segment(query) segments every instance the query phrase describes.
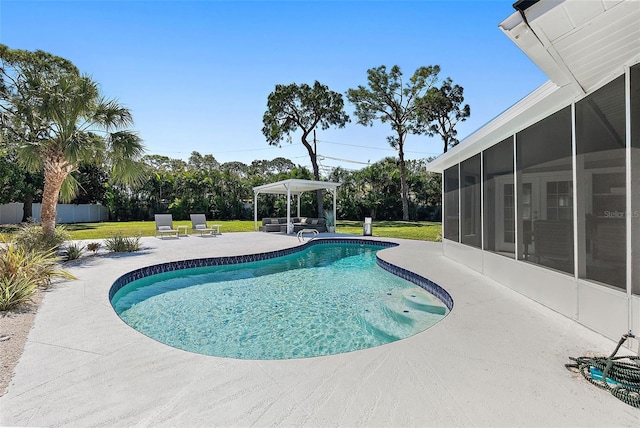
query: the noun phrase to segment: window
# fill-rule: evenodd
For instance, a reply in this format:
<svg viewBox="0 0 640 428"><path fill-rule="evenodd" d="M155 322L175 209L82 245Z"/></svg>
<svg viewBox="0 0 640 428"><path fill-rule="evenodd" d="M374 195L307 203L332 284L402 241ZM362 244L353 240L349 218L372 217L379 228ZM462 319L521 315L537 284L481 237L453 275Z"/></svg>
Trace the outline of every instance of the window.
<svg viewBox="0 0 640 428"><path fill-rule="evenodd" d="M573 208L573 198L572 181L549 181L547 184L547 199L546 203L547 215L547 219L552 220L571 220Z"/></svg>
<svg viewBox="0 0 640 428"><path fill-rule="evenodd" d="M461 197L461 204L460 211L462 219L461 228L461 242L465 244L480 248L482 243L481 220L481 155L479 154L460 163Z"/></svg>
<svg viewBox="0 0 640 428"><path fill-rule="evenodd" d="M576 104L577 197L578 217L581 221L578 226L578 273L579 277L626 289L626 202L625 131L625 99L624 76L621 76Z"/></svg>
<svg viewBox="0 0 640 428"><path fill-rule="evenodd" d="M573 193L571 109L567 107L516 134L516 147L518 211L518 259L530 262L568 273L574 273L573 216Z"/></svg>
<svg viewBox="0 0 640 428"><path fill-rule="evenodd" d="M483 190L484 194L483 221L484 249L513 257L515 253L515 214L513 144L513 138L510 137L483 152L483 179L484 185Z"/></svg>
<svg viewBox="0 0 640 428"><path fill-rule="evenodd" d="M444 171L444 238L454 241L459 242L459 171L458 164Z"/></svg>

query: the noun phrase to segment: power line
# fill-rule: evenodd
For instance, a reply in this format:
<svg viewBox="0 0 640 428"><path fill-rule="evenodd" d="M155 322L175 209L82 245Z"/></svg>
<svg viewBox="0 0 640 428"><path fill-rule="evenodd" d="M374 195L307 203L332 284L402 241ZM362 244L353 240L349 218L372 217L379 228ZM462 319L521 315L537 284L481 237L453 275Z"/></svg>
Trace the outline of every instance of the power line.
<svg viewBox="0 0 640 428"><path fill-rule="evenodd" d="M236 153L245 152L250 152L270 150L274 150L281 149L281 146L270 146L268 147L258 148L235 150L221 151L215 150L215 155L220 154ZM199 151L197 150L193 150L189 152L177 151L170 151L154 150L155 153L180 154L190 154L194 151ZM295 146L299 146L303 143L292 143L283 147Z"/></svg>
<svg viewBox="0 0 640 428"><path fill-rule="evenodd" d="M355 164L370 165L370 162L368 162L356 161L347 159L339 158L323 155L317 155L323 158L328 159L344 162L353 163Z"/></svg>
<svg viewBox="0 0 640 428"><path fill-rule="evenodd" d="M390 151L396 152L396 150L392 148L384 148L368 146L352 144L344 143L333 142L324 140L318 140L316 141L324 143L337 145L354 147L371 149L375 150ZM427 155L438 155L442 153L427 152L411 151L405 151L405 153L411 153Z"/></svg>
<svg viewBox="0 0 640 428"><path fill-rule="evenodd" d="M350 168L346 168L339 166L334 166L322 164L319 163L319 170L323 172L326 175L330 175L335 169L340 168L345 171L349 172L353 172L358 171L358 170Z"/></svg>

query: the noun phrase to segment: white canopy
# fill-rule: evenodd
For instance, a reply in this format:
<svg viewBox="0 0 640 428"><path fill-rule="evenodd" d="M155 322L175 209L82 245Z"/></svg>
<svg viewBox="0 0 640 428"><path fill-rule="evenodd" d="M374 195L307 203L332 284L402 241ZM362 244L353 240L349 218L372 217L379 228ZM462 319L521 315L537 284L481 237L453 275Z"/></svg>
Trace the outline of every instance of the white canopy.
<svg viewBox="0 0 640 428"><path fill-rule="evenodd" d="M333 194L333 217L336 218L336 189L341 183L321 181L317 181L298 179L290 179L286 180L254 187L254 216L255 230L258 230L257 207L257 198L260 193L267 194L278 194L287 195L287 223L290 223L291 216L290 209L291 195L297 196L297 217L300 217L300 195L305 192L325 189Z"/></svg>

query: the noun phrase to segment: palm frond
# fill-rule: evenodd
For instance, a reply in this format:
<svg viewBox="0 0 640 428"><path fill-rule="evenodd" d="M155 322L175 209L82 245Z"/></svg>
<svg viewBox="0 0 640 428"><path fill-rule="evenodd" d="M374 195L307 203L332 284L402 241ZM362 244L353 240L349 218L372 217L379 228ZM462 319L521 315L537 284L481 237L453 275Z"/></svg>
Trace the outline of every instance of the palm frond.
<svg viewBox="0 0 640 428"><path fill-rule="evenodd" d="M59 199L64 203L69 203L77 194L80 186L73 174L69 174L64 180L60 189L60 194Z"/></svg>
<svg viewBox="0 0 640 428"><path fill-rule="evenodd" d="M119 131L109 135L109 152L112 160L124 159L139 160L144 154L145 148L141 138L134 132L130 131Z"/></svg>
<svg viewBox="0 0 640 428"><path fill-rule="evenodd" d="M107 131L124 128L133 124L133 119L129 109L121 105L114 99L109 100L102 98L100 98L97 103L93 114L91 118L92 122L105 128Z"/></svg>
<svg viewBox="0 0 640 428"><path fill-rule="evenodd" d="M41 146L35 143L27 143L19 146L18 151L18 158L19 162L27 171L32 172L37 172L42 171L43 167L43 156L41 156Z"/></svg>
<svg viewBox="0 0 640 428"><path fill-rule="evenodd" d="M144 163L130 159L120 159L112 163L111 168L111 178L114 183L123 185L136 186L142 184L147 177L147 167Z"/></svg>
<svg viewBox="0 0 640 428"><path fill-rule="evenodd" d="M137 185L141 184L146 176L146 169L145 165L141 160L144 154L145 150L143 143L136 133L129 131L121 131L110 134L108 142L110 150L108 150L108 161L111 166L111 173L113 181L118 184Z"/></svg>
<svg viewBox="0 0 640 428"><path fill-rule="evenodd" d="M89 132L76 131L65 143L63 149L63 153L70 163L77 165L82 162L91 163L95 164L98 159L106 148L106 142L102 136Z"/></svg>

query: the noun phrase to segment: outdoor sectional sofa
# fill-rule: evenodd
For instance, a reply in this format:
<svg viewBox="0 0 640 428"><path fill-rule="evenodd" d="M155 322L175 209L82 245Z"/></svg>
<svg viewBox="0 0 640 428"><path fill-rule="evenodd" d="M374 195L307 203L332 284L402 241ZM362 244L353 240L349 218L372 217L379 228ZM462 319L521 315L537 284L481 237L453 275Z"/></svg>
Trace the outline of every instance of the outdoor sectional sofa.
<svg viewBox="0 0 640 428"><path fill-rule="evenodd" d="M316 230L319 232L327 232L326 219L322 218L291 217L291 221L294 226L294 233L304 229L311 229ZM260 231L269 232L286 232L287 226L287 217L279 217L277 218L262 218L262 224L259 228Z"/></svg>

